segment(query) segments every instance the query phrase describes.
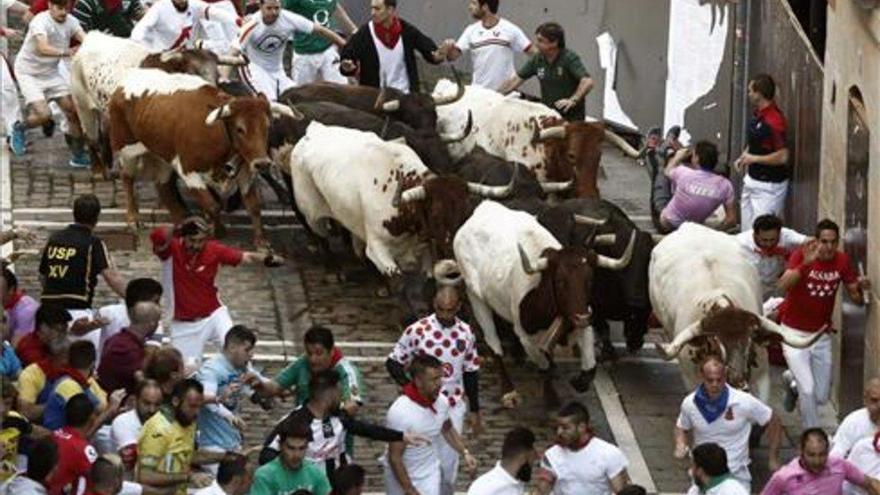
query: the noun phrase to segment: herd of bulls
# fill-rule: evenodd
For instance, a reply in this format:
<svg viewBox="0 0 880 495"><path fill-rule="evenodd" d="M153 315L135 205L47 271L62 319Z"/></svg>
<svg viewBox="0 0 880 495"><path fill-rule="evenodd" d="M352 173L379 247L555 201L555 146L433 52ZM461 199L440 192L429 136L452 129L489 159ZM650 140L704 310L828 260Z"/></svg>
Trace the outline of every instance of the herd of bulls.
<svg viewBox="0 0 880 495"><path fill-rule="evenodd" d="M464 281L473 314L491 350L500 357L504 352L496 327L496 316L510 325L527 356L545 372L545 399L555 401L551 377L553 347L574 337L581 352L581 372L570 382L579 391L587 390L595 372L594 329L605 351L612 353L607 321L623 321L629 351L641 348L654 301L660 322L681 335L665 349L673 354L700 334L700 317L713 314L715 305L676 319L682 297L669 299L676 289L654 285L682 283L681 259L649 285L649 265L659 263L654 236L638 229L620 208L600 198L597 183L602 141L609 140L633 157L635 150L597 122L564 123L557 112L542 105L502 95L456 81L440 80L433 94L403 94L393 90L320 83L289 89L274 103L236 83L218 83L218 65L243 63L219 58L201 50L180 50L151 56L135 42L92 31L73 60L71 89L97 172L118 168L128 194L127 221L137 225L136 178L154 179L162 201L176 221L187 215L178 184L217 225L224 200L239 193L253 221L255 244L267 247L260 221L260 198L253 182L273 168L283 173L286 192L302 224L329 256L329 219L349 231L356 254L367 257L383 275L393 278L412 272L428 273L442 283ZM707 287L709 292L762 319L749 297L730 296L724 287ZM505 371L505 404L514 405L519 399ZM772 333L783 335L779 328L755 319ZM759 286L753 272L746 285ZM692 235L690 227L671 237ZM661 246L682 243L669 238Z"/></svg>

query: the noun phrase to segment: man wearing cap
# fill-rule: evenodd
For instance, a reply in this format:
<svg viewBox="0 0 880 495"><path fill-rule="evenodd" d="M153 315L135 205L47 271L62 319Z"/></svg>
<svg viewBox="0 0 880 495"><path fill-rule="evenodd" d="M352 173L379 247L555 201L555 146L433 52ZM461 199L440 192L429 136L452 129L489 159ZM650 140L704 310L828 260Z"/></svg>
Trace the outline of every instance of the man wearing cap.
<svg viewBox="0 0 880 495"><path fill-rule="evenodd" d="M285 261L277 255L243 251L224 245L217 241L209 238L209 226L202 217L194 216L185 220L178 226L158 227L151 232L151 238L154 253L163 261L171 259L174 311L170 329L171 343L183 354L185 364L195 364L200 360L207 340L214 339L222 346L226 333L233 325L228 308L219 301L215 279L220 265L237 266L242 263L262 263L268 267L280 266Z"/></svg>

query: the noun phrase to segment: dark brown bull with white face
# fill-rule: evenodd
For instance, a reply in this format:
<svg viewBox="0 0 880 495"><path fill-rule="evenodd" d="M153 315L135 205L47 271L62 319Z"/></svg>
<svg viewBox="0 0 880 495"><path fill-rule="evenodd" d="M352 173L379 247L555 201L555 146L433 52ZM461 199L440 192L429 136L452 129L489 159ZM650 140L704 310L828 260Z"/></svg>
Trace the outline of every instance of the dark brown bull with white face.
<svg viewBox="0 0 880 495"><path fill-rule="evenodd" d="M219 226L219 208L208 188L212 187L222 198L239 189L254 226L254 241L259 247L266 244L261 224L258 188L252 187L257 169L271 165L266 146L270 111L291 116L296 115L288 106L270 103L263 97L231 97L197 77L186 75L174 75L151 69L137 69L130 72L111 98L109 109L111 149L121 162L128 199L127 221L137 225L137 204L134 189L134 177L144 174L156 180L160 197L176 222L182 220L186 214L174 191L173 177L180 177L199 204L214 220L215 226ZM225 167L232 159L239 165L230 176Z"/></svg>

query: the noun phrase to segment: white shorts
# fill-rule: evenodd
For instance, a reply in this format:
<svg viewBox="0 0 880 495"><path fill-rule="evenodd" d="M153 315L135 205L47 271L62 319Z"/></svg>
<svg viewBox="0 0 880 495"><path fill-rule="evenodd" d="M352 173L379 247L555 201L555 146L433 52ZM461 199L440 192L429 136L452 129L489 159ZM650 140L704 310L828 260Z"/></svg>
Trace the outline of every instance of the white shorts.
<svg viewBox="0 0 880 495"><path fill-rule="evenodd" d="M327 81L342 84L348 84L348 79L339 72L339 53L335 46L331 46L321 53L307 54L293 54L291 64L291 75L294 85L299 86L316 82Z"/></svg>
<svg viewBox="0 0 880 495"><path fill-rule="evenodd" d="M230 26L222 22L213 20L203 19L196 24L195 37L201 41L201 47L210 51L218 55L231 55L231 47L237 36L237 31L234 26ZM221 10L229 14L238 16L233 3L226 0L217 2L211 4L211 8Z"/></svg>
<svg viewBox="0 0 880 495"><path fill-rule="evenodd" d="M740 200L741 212L740 220L742 232L752 229L754 220L761 215L773 214L782 219L783 215L788 188L789 180L776 183L756 180L746 174L743 180L743 186Z"/></svg>
<svg viewBox="0 0 880 495"><path fill-rule="evenodd" d="M271 72L253 63L239 68L239 74L243 82L251 88L256 93L262 93L271 101L277 101L279 96L286 90L294 86L294 82L281 70Z"/></svg>
<svg viewBox="0 0 880 495"><path fill-rule="evenodd" d="M67 80L63 78L61 74L57 73L45 76L36 77L29 75L20 73L16 69L16 75L20 89L26 104L31 104L40 101L49 101L70 95L69 85Z"/></svg>
<svg viewBox="0 0 880 495"><path fill-rule="evenodd" d="M170 331L171 344L180 351L183 356L185 365L197 364L201 362L205 346L209 341L213 341L222 347L227 332L234 325L226 305L221 305L208 317L194 321L186 321L172 320Z"/></svg>

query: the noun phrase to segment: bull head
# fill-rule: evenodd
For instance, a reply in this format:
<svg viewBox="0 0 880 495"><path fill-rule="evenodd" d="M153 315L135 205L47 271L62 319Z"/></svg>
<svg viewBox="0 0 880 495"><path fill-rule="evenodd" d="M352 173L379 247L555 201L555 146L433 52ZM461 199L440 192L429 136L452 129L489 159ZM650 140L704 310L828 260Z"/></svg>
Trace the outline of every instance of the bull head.
<svg viewBox="0 0 880 495"><path fill-rule="evenodd" d="M461 132L457 134L453 133L440 133L440 138L444 143L449 144L461 141L468 137L472 131L473 123L472 113L471 110L468 110L468 117L467 122L465 128Z"/></svg>
<svg viewBox="0 0 880 495"><path fill-rule="evenodd" d="M449 259L445 259L437 262L434 266L433 270L434 278L438 286L456 286L460 284L463 278L458 264L455 260Z"/></svg>
<svg viewBox="0 0 880 495"><path fill-rule="evenodd" d="M632 258L637 232L634 228L624 252L620 258L616 259L596 253L596 265L599 267L615 271L625 269L629 264ZM596 238L601 236L596 236L592 242L596 243ZM612 240L616 242L616 237ZM608 240L606 238L602 240Z"/></svg>

